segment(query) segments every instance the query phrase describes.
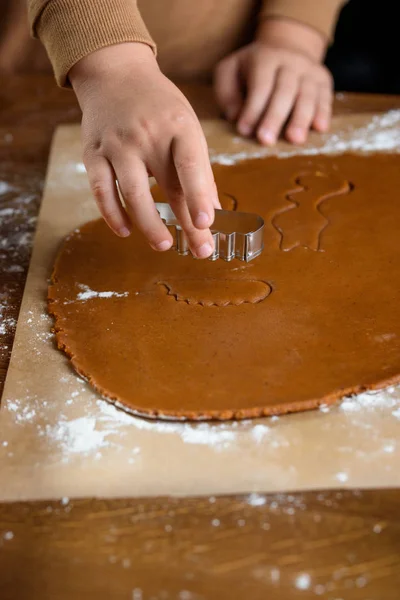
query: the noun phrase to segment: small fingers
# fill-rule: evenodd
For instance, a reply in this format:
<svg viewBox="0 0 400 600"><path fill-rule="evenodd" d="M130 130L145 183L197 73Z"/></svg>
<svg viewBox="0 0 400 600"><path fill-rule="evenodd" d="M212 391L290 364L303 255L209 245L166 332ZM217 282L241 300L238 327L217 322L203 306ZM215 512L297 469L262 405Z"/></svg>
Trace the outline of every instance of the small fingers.
<svg viewBox="0 0 400 600"><path fill-rule="evenodd" d="M93 194L101 214L108 225L117 236L124 237L129 236L131 229L131 223L121 203L118 193L115 180L115 175L112 167L106 158L102 157L86 157L84 162Z"/></svg>
<svg viewBox="0 0 400 600"><path fill-rule="evenodd" d="M211 166L208 146L207 141L202 130L202 134L200 137L201 144L203 149L207 169L210 179L210 184L212 188L213 192L212 191L211 197L212 205L214 209L221 209L221 204L219 199L217 187L215 181L214 174ZM216 215L213 212L213 221ZM176 175L176 171L174 167L173 171Z"/></svg>
<svg viewBox="0 0 400 600"><path fill-rule="evenodd" d="M275 83L276 71L274 67L261 67L259 66L250 78L248 82L248 91L243 110L242 110L238 120L238 130L241 135L246 136L250 136L254 131L262 115L269 100Z"/></svg>
<svg viewBox="0 0 400 600"><path fill-rule="evenodd" d="M155 174L156 179L168 200L174 213L178 220L187 238L189 247L193 254L198 258L206 258L211 255L214 249L213 239L209 229L198 229L193 224L188 205L176 171L174 165L170 165L168 169L163 168L159 165L153 169Z"/></svg>
<svg viewBox="0 0 400 600"><path fill-rule="evenodd" d="M317 131L324 132L328 130L330 125L332 115L333 99L333 90L331 85L322 85L319 90L319 95L315 115L313 122L313 126Z"/></svg>
<svg viewBox="0 0 400 600"><path fill-rule="evenodd" d="M215 198L213 201L213 205L214 209L220 209L222 208L221 203L219 199L217 187L215 181L213 181L213 186L215 190Z"/></svg>
<svg viewBox="0 0 400 600"><path fill-rule="evenodd" d="M290 113L293 107L297 93L298 87L298 79L296 74L288 69L282 69L278 74L275 87L272 93L271 99L263 117L257 130L257 137L262 144L271 145L275 144L282 128Z"/></svg>
<svg viewBox="0 0 400 600"><path fill-rule="evenodd" d="M174 165L179 182L193 225L199 229L208 229L214 221L214 208L218 202L218 197L207 151L202 139L203 133L199 127L185 133L173 139L171 148Z"/></svg>
<svg viewBox="0 0 400 600"><path fill-rule="evenodd" d="M138 157L131 157L130 160L125 156L123 160L117 161L114 166L122 196L123 196L127 211L131 219L147 239L152 248L159 251L164 251L171 248L173 241L170 233L157 212L150 190L146 166Z"/></svg>
<svg viewBox="0 0 400 600"><path fill-rule="evenodd" d="M175 195L176 196L169 195L171 207L187 237L188 242L190 249L195 256L202 259L207 258L211 255L214 250L214 244L212 235L209 229L198 229L193 225L188 208L183 196Z"/></svg>
<svg viewBox="0 0 400 600"><path fill-rule="evenodd" d="M234 54L219 63L215 69L214 78L214 85L216 97L218 103L229 121L235 121L239 113L243 103L243 98L240 80L239 65L239 60Z"/></svg>
<svg viewBox="0 0 400 600"><path fill-rule="evenodd" d="M296 144L301 144L305 142L310 128L314 118L315 117L319 91L317 82L310 80L305 80L301 83L300 88L290 120L286 129L286 136L289 141Z"/></svg>

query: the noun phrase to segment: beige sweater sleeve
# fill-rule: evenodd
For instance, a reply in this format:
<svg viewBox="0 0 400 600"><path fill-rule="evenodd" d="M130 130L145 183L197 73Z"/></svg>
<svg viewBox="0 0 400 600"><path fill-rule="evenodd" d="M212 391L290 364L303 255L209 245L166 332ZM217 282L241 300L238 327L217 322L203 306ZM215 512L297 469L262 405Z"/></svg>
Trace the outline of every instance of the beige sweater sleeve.
<svg viewBox="0 0 400 600"><path fill-rule="evenodd" d="M27 0L32 33L43 42L53 66L57 81L62 86L68 85L67 75L72 66L83 57L103 47L124 42L141 42L147 44L155 50L155 45L141 17L136 0ZM327 38L331 38L340 8L344 4L344 0L264 0L261 14L261 18L280 17L296 20L314 28ZM199 23L202 23L202 6L193 2L193 10L200 13ZM168 11L168 6L162 5L159 18L163 19ZM184 13L182 9L182 31L185 31ZM208 35L202 30L199 24L199 35ZM176 8L174 15L179 20L179 12ZM167 4L167 0L152 0L156 2L163 2ZM181 0L182 5L191 0ZM174 6L180 3L176 0Z"/></svg>
<svg viewBox="0 0 400 600"><path fill-rule="evenodd" d="M135 1L130 0L28 0L28 11L33 35L41 40L46 49L53 67L58 84L62 86L68 85L67 76L72 66L83 57L103 47L124 42L141 42L147 44L155 50L155 45L141 17Z"/></svg>
<svg viewBox="0 0 400 600"><path fill-rule="evenodd" d="M261 18L276 17L282 17L294 20L305 24L315 29L330 40L332 40L336 24L341 7L345 4L347 0L264 0L263 7L261 13Z"/></svg>

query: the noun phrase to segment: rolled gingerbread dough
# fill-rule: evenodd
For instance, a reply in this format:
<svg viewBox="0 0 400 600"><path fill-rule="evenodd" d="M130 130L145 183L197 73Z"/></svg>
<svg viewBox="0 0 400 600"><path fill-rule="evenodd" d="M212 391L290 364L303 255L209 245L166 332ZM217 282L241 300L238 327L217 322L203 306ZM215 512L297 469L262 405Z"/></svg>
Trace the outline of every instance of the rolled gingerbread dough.
<svg viewBox="0 0 400 600"><path fill-rule="evenodd" d="M70 358L73 366L103 397L134 414L175 419L236 419L306 410L362 390L381 387L400 380L400 204L397 197L400 186L399 157L394 155L345 155L334 157L295 157L287 159L269 158L245 161L231 166L213 167L220 197L226 208L258 213L265 219L265 251L253 262L198 261L172 251L162 254L153 252L138 232L123 240L113 235L102 220L90 222L68 236L56 260L49 295L50 312L54 315L58 345ZM158 201L163 195L156 189L153 194Z"/></svg>

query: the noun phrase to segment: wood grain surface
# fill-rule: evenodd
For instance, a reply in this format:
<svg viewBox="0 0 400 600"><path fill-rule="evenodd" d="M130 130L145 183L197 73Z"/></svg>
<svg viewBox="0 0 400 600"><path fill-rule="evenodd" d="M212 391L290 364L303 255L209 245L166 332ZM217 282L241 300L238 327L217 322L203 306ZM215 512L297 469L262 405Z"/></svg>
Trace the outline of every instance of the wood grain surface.
<svg viewBox="0 0 400 600"><path fill-rule="evenodd" d="M120 599L135 600L268 599L315 598L319 596L328 600L394 600L400 596L400 490L382 490L363 492L329 492L241 497L141 500L120 499L114 500L89 499L7 504L0 505L0 600ZM0 337L0 392L4 382L27 269L52 132L57 124L79 121L80 112L72 93L57 89L50 76L11 76L2 81L0 92L0 210L8 209L0 219L0 299L3 327ZM335 113L378 112L400 107L400 97L339 94L335 102ZM202 118L218 115L208 86L182 86Z"/></svg>
<svg viewBox="0 0 400 600"><path fill-rule="evenodd" d="M400 526L397 492L381 492L378 503L374 492L358 492L284 495L251 498L253 505L265 500L261 506L251 506L246 498L236 497L225 498L136 500L88 500L24 504L0 505L0 532L9 532L0 544L0 597L5 600L65 600L69 599L184 600L251 600L305 598L372 600L395 600L400 582Z"/></svg>

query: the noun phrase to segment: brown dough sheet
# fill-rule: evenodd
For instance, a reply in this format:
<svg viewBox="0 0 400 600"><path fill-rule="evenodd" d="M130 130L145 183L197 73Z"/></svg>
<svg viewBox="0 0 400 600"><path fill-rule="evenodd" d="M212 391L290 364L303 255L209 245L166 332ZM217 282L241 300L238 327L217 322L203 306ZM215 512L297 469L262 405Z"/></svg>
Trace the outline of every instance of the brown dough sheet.
<svg viewBox="0 0 400 600"><path fill-rule="evenodd" d="M252 262L198 261L172 251L162 254L152 251L138 232L123 240L115 236L100 219L86 224L67 238L57 258L49 293L50 312L54 315L58 345L70 356L73 365L103 396L131 412L153 417L204 419L244 418L308 410L350 394L400 381L400 283L399 238L400 204L397 199L400 182L399 156L386 154L365 156L350 155L255 159L229 166L215 165L214 172L222 204L227 208L258 213L265 219L265 248L263 254ZM100 292L116 292L118 296L78 299L84 289ZM160 190L155 189L155 200L161 200Z"/></svg>

